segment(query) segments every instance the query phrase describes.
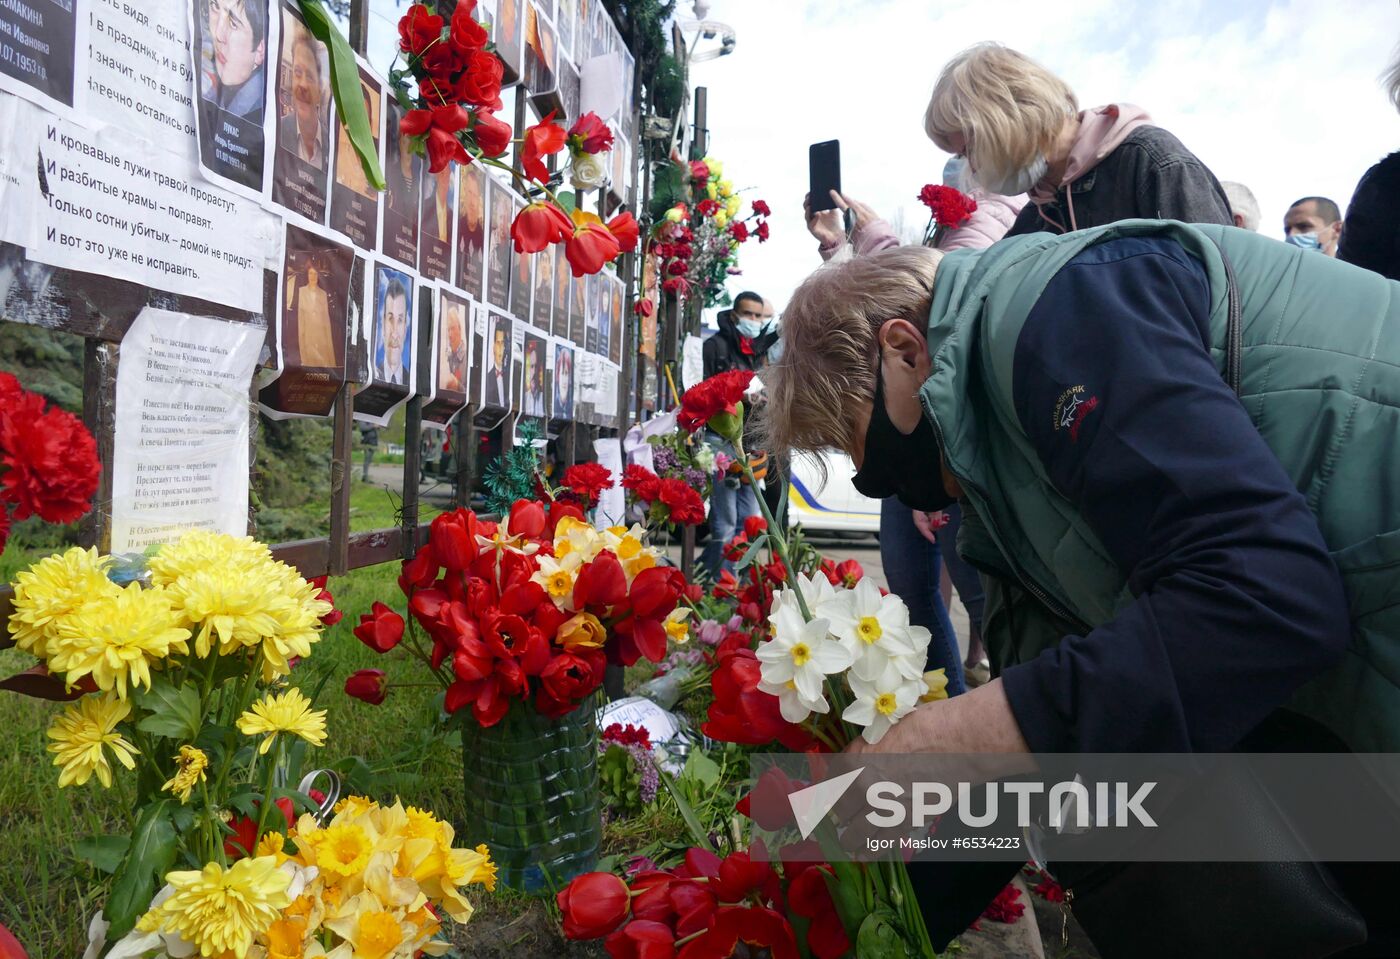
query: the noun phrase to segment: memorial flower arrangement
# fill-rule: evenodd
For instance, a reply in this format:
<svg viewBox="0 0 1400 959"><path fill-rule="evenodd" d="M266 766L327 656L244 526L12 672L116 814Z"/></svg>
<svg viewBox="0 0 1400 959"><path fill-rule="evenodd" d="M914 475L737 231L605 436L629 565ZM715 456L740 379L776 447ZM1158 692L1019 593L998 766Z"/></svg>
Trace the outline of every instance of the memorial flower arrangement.
<svg viewBox="0 0 1400 959"><path fill-rule="evenodd" d="M930 209L930 220L925 233L925 245L936 247L946 233L964 226L978 207L976 200L953 187L936 184L927 184L921 190L917 198Z"/></svg>
<svg viewBox="0 0 1400 959"><path fill-rule="evenodd" d="M656 258L663 291L698 299L707 307L722 303L726 278L738 272L738 250L752 236L762 243L769 239L771 210L764 200L754 200L747 215L740 216L744 202L729 180L723 178L723 164L716 158L708 157L687 164L673 158L658 170L653 201L653 212L656 223L650 234L648 249ZM649 308L638 302L639 311Z"/></svg>
<svg viewBox="0 0 1400 959"><path fill-rule="evenodd" d="M95 440L79 418L56 406L50 406L42 395L26 391L12 374L0 372L0 552L4 551L13 520L23 520L34 514L47 523L70 523L87 514L98 485L100 469Z"/></svg>
<svg viewBox="0 0 1400 959"><path fill-rule="evenodd" d="M381 602L361 618L354 635L381 654L401 645L423 662L445 691L444 709L451 715L464 710L484 728L500 722L515 699L547 717L560 717L573 711L599 688L608 662L631 665L643 656L655 663L664 658L668 636L680 629L689 610L680 603L689 590L679 570L659 564L662 552L648 544L644 527L594 529L576 504L520 499L498 524L461 509L434 519L427 544L405 565L398 581L407 603L408 620Z"/></svg>
<svg viewBox="0 0 1400 959"><path fill-rule="evenodd" d="M398 128L427 158L430 172L438 173L450 164L479 162L507 172L532 201L514 218L511 233L517 253L535 253L561 242L575 277L596 273L622 253L636 249L639 229L631 212L621 212L606 222L583 209L573 196L550 191L551 174L544 159L569 148L575 186L596 182L600 154L611 148L612 133L595 114L585 114L568 130L556 122L554 111L524 132L519 170L500 159L514 142L511 124L497 117L504 66L491 44L485 27L475 19L476 0L458 0L449 21L423 3L412 4L399 22L399 48L407 67L390 71L390 85L405 113Z"/></svg>
<svg viewBox="0 0 1400 959"><path fill-rule="evenodd" d="M197 870L173 871L135 928L108 953L109 959L152 956L163 959L193 955L265 959L348 959L368 956L398 959L446 954L452 943L439 936L444 915L463 925L474 911L463 890L471 884L494 890L496 869L485 845L470 849L454 847L455 829L428 811L351 796L336 804L333 817L324 825L310 813L263 835L252 856L238 856L230 867L214 861ZM93 943L100 943L107 931L100 916L89 931Z"/></svg>

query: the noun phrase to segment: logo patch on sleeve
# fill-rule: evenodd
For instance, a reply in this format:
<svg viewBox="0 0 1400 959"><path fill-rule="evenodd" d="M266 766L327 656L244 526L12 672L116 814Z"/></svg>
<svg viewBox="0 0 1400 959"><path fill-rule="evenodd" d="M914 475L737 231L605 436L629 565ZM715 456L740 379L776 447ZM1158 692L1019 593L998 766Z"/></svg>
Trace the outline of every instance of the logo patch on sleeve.
<svg viewBox="0 0 1400 959"><path fill-rule="evenodd" d="M1088 394L1085 386L1081 384L1065 390L1059 397L1055 405L1053 416L1054 431L1066 430L1072 442L1077 442L1080 428L1086 417L1099 406L1098 396Z"/></svg>

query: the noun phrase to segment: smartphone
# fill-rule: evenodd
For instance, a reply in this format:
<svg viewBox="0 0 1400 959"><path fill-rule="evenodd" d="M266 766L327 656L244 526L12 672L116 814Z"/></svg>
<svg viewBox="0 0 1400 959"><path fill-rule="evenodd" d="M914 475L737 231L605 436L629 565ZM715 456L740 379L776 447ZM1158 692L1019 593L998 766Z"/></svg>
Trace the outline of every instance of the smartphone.
<svg viewBox="0 0 1400 959"><path fill-rule="evenodd" d="M809 152L810 187L810 209L815 212L829 210L837 207L830 195L830 191L834 190L839 193L841 189L839 140L831 140L810 145Z"/></svg>

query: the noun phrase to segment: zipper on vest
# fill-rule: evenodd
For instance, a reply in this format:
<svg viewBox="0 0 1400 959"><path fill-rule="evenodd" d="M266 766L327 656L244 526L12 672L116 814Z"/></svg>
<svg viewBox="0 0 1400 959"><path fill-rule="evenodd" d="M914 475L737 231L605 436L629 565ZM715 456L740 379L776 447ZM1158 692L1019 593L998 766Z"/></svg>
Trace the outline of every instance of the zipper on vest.
<svg viewBox="0 0 1400 959"><path fill-rule="evenodd" d="M1053 597L1020 568L1014 557L1006 556L1003 551L1003 557L1010 564L1012 572L1022 587L1053 613L1065 621L1081 628L1087 633L1092 630L1091 626ZM941 425L926 396L921 389L919 396L921 405L933 428L940 451L947 449ZM991 499L984 490L969 482L962 476L955 473L946 456L941 455L942 462L961 484L978 493L988 503ZM997 531L988 511L979 511L979 517L992 533L993 539L999 544L1004 541Z"/></svg>

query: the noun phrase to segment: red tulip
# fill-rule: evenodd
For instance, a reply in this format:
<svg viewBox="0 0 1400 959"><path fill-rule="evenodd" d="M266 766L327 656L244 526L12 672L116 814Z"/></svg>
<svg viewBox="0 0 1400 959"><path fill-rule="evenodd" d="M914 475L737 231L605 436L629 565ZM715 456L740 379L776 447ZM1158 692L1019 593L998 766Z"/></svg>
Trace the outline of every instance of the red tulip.
<svg viewBox="0 0 1400 959"><path fill-rule="evenodd" d="M537 539L544 533L546 517L543 505L536 500L518 500L512 505L509 515L509 530L512 536L523 536L530 539Z"/></svg>
<svg viewBox="0 0 1400 959"><path fill-rule="evenodd" d="M601 223L586 222L576 226L567 240L566 255L574 277L596 274L619 254L620 248L617 238Z"/></svg>
<svg viewBox="0 0 1400 959"><path fill-rule="evenodd" d="M762 949L773 959L795 959L799 956L793 931L787 919L779 913L764 907L725 907L719 909L707 933L687 944L680 954L680 959L724 959L733 955L740 943L744 944L752 955Z"/></svg>
<svg viewBox="0 0 1400 959"><path fill-rule="evenodd" d="M752 791L736 803L736 811L753 820L760 828L770 832L776 832L791 825L794 819L789 797L793 793L803 788L806 784L793 781L779 767L770 767L761 774Z"/></svg>
<svg viewBox="0 0 1400 959"><path fill-rule="evenodd" d="M630 923L609 936L605 942L606 951L614 959L672 959L675 955L675 935L669 926L663 923L645 920L638 920Z"/></svg>
<svg viewBox="0 0 1400 959"><path fill-rule="evenodd" d="M333 609L319 620L325 625L332 626L343 620L343 611L333 607L334 600L332 595L326 587L328 577L322 576L309 581L318 589L316 599L332 604ZM3 551L3 543L0 543L0 551Z"/></svg>
<svg viewBox="0 0 1400 959"><path fill-rule="evenodd" d="M636 248L639 236L639 227L635 219L630 211L625 211L608 220L607 227L617 240L622 252L631 252Z"/></svg>
<svg viewBox="0 0 1400 959"><path fill-rule="evenodd" d="M645 317L651 317L655 311L655 302L649 297L642 297L635 302L634 311L638 316Z"/></svg>
<svg viewBox="0 0 1400 959"><path fill-rule="evenodd" d="M402 571L398 579L399 588L407 595L415 589L420 589L432 586L438 576L439 566L431 541L419 549L412 560L405 561L402 566Z"/></svg>
<svg viewBox="0 0 1400 959"><path fill-rule="evenodd" d="M3 924L0 924L0 959L27 959L27 955L20 943Z"/></svg>
<svg viewBox="0 0 1400 959"><path fill-rule="evenodd" d="M552 244L565 240L573 234L573 223L562 209L549 202L534 202L525 207L516 217L510 229L516 253L535 253L543 250Z"/></svg>
<svg viewBox="0 0 1400 959"><path fill-rule="evenodd" d="M561 653L553 657L540 673L540 688L535 707L543 714L550 717L557 717L568 713L601 684L606 658L601 650L580 650L575 653Z"/></svg>
<svg viewBox="0 0 1400 959"><path fill-rule="evenodd" d="M669 886L669 898L676 917L675 928L677 936L684 937L707 927L716 911L718 903L714 893L707 888L707 884L688 880L678 879Z"/></svg>
<svg viewBox="0 0 1400 959"><path fill-rule="evenodd" d="M556 901L562 915L564 935L569 939L582 940L602 938L615 929L628 917L630 902L629 889L622 879L612 873L592 872L579 875L556 895Z"/></svg>
<svg viewBox="0 0 1400 959"><path fill-rule="evenodd" d="M397 646L402 639L404 627L404 621L398 613L381 602L374 601L371 612L362 615L360 623L353 631L354 635L369 647L380 653L385 653Z"/></svg>
<svg viewBox="0 0 1400 959"><path fill-rule="evenodd" d="M426 151L429 163L429 173L438 173L454 161L463 166L472 162L472 158L458 137L438 127L434 127L429 133L426 140Z"/></svg>
<svg viewBox="0 0 1400 959"><path fill-rule="evenodd" d="M521 166L526 175L542 183L548 182L550 174L540 158L556 153L564 147L567 139L566 131L553 121L557 111L552 111L546 117L526 130L521 155Z"/></svg>
<svg viewBox="0 0 1400 959"><path fill-rule="evenodd" d="M384 671L376 669L363 669L354 673L347 678L345 685L345 691L348 695L373 705L382 704L387 696L387 679Z"/></svg>
<svg viewBox="0 0 1400 959"><path fill-rule="evenodd" d="M446 570L453 573L459 573L467 569L478 554L479 548L475 539L476 527L474 514L460 509L435 517L430 526L429 541L434 555Z"/></svg>
<svg viewBox="0 0 1400 959"><path fill-rule="evenodd" d="M608 550L601 550L594 559L581 568L575 581L574 600L575 607L580 610L586 607L603 608L611 607L623 602L627 598L628 590L625 573L615 554Z"/></svg>
<svg viewBox="0 0 1400 959"><path fill-rule="evenodd" d="M771 865L766 862L754 862L747 851L732 853L721 861L717 879L711 883L714 892L723 902L742 902L749 894L762 888L771 875Z"/></svg>
<svg viewBox="0 0 1400 959"><path fill-rule="evenodd" d="M791 913L811 920L807 935L808 945L812 955L820 959L837 959L850 950L850 942L837 913L827 883L830 870L824 863L816 867L807 868L795 874L789 885L787 903Z"/></svg>
<svg viewBox="0 0 1400 959"><path fill-rule="evenodd" d="M488 157L499 157L509 148L513 135L513 129L510 124L496 117L487 110L483 109L476 112L472 133L483 154Z"/></svg>
<svg viewBox="0 0 1400 959"><path fill-rule="evenodd" d="M233 831L233 835L226 836L224 842L225 855L231 860L241 859L252 852L257 845L258 809L259 801L253 800L254 812L252 816L244 816L236 818L227 824ZM295 806L290 798L283 797L275 800L274 805L283 816L282 824L277 823L274 818L263 824L266 831L276 830L285 832L290 829L295 819Z"/></svg>
<svg viewBox="0 0 1400 959"><path fill-rule="evenodd" d="M609 150L613 144L613 132L593 111L582 115L569 130L567 136L570 147L576 152L595 154Z"/></svg>
<svg viewBox="0 0 1400 959"><path fill-rule="evenodd" d="M641 873L633 878L630 884L633 916L635 920L643 920L669 924L676 914L669 895L671 886L678 878L667 872L656 870Z"/></svg>

